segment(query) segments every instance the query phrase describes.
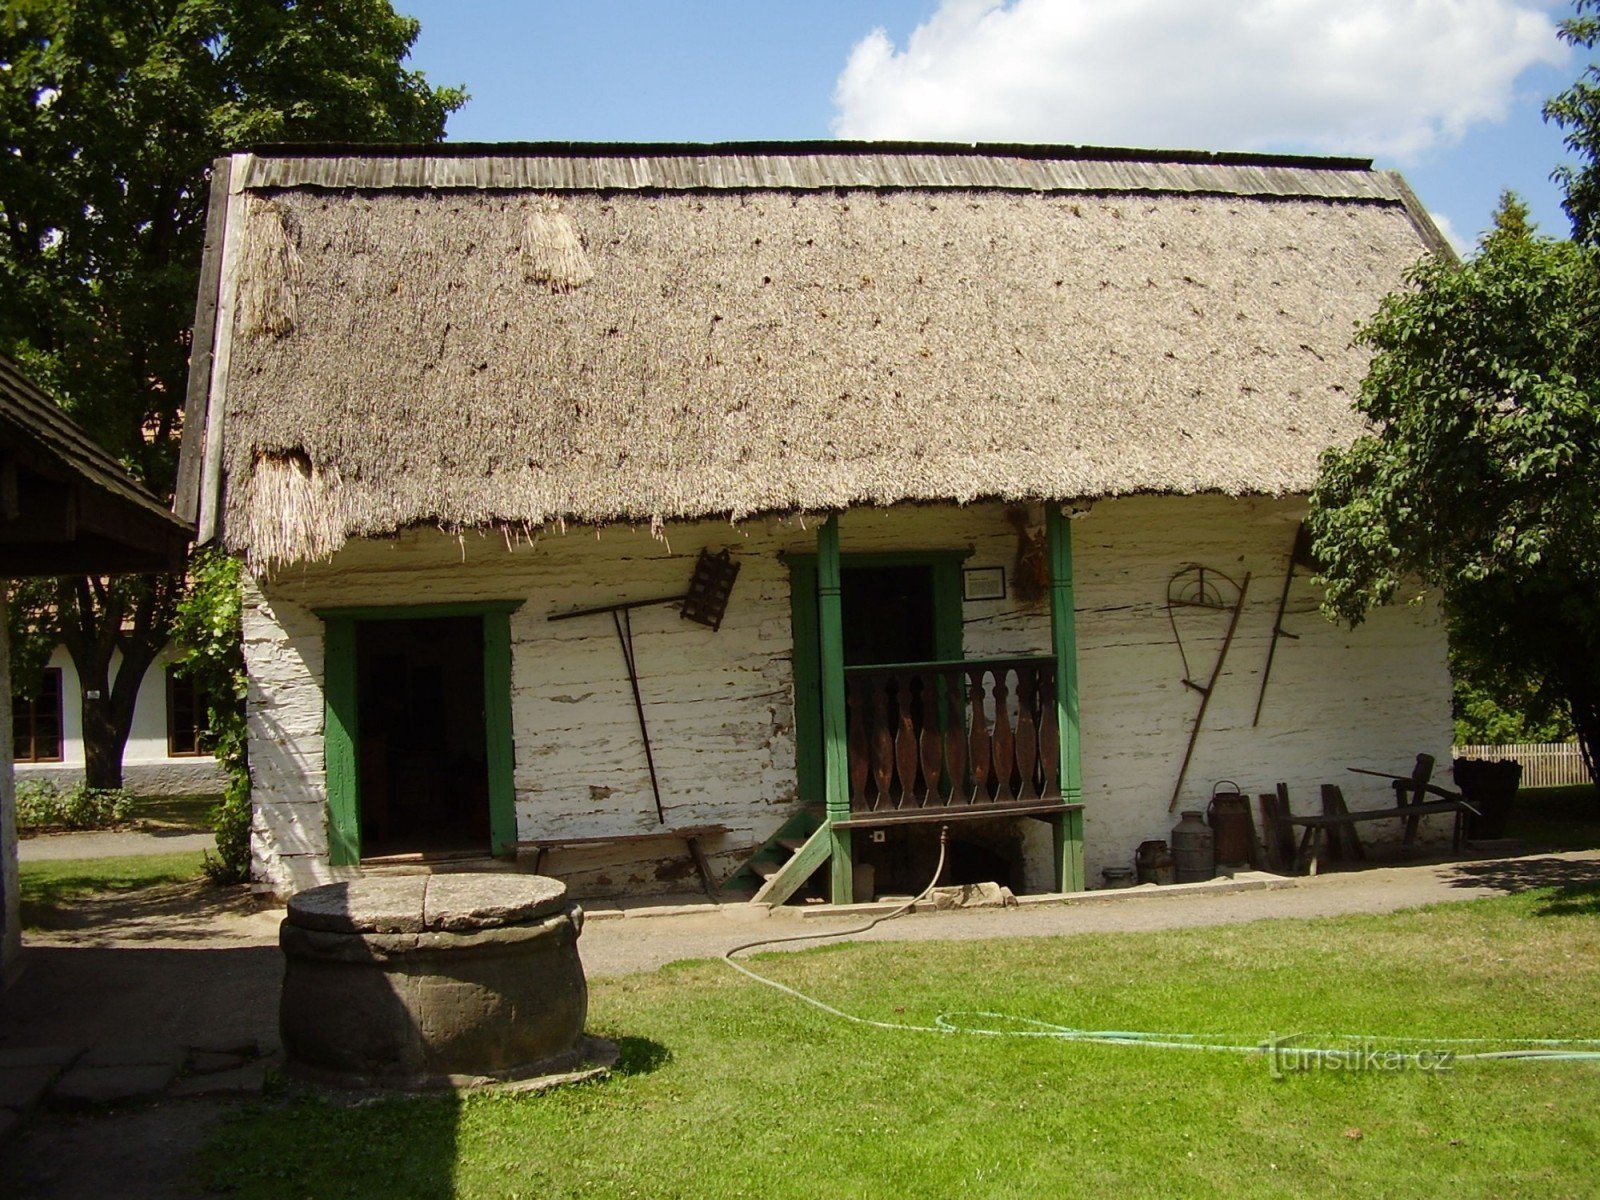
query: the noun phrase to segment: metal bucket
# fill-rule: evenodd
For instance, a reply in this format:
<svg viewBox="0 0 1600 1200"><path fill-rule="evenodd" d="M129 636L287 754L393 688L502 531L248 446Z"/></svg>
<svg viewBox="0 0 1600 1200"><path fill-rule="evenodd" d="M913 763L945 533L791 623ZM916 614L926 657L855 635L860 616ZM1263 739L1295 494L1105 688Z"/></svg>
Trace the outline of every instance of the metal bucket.
<svg viewBox="0 0 1600 1200"><path fill-rule="evenodd" d="M1224 780L1216 784L1207 811L1207 819L1215 835L1214 849L1216 865L1247 866L1253 858L1251 851L1252 831L1248 798L1239 792L1237 783ZM1223 791L1224 784L1231 787L1231 791Z"/></svg>
<svg viewBox="0 0 1600 1200"><path fill-rule="evenodd" d="M1108 867L1101 870L1105 888L1110 889L1128 888L1134 886L1134 871L1127 867Z"/></svg>
<svg viewBox="0 0 1600 1200"><path fill-rule="evenodd" d="M1177 883L1198 882L1211 879L1215 873L1214 838L1212 829L1207 825L1201 812L1197 810L1186 810L1171 834L1172 853L1175 861Z"/></svg>
<svg viewBox="0 0 1600 1200"><path fill-rule="evenodd" d="M1161 840L1148 840L1139 845L1135 859L1136 872L1139 883L1171 884L1177 882L1176 864L1166 842Z"/></svg>

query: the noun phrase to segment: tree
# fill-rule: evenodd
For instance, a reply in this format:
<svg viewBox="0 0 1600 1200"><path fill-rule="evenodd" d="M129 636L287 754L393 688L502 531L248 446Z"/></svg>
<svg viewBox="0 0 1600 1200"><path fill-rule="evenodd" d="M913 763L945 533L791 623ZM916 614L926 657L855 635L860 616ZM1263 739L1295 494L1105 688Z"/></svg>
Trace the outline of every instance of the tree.
<svg viewBox="0 0 1600 1200"><path fill-rule="evenodd" d="M402 65L419 31L417 21L396 15L387 0L0 0L0 348L58 397L81 425L158 495L171 495L212 160L229 150L270 141L435 141L466 96L460 89L436 88ZM183 581L174 577L68 580L34 586L17 607L36 616L34 635L64 642L84 687L83 721L89 786L120 787L121 761L141 677L169 637Z"/></svg>
<svg viewBox="0 0 1600 1200"><path fill-rule="evenodd" d="M1600 244L1600 67L1591 62L1573 85L1545 103L1544 116L1564 128L1566 146L1584 161L1581 166L1561 165L1552 174L1565 191L1564 207L1572 222L1575 239L1588 245ZM1574 0L1574 15L1559 23L1558 34L1567 44L1593 51L1600 38L1600 0Z"/></svg>
<svg viewBox="0 0 1600 1200"><path fill-rule="evenodd" d="M1408 289L1391 295L1356 336L1374 355L1356 406L1376 428L1349 448L1325 453L1309 521L1327 588L1324 607L1351 624L1403 591L1439 589L1456 660L1477 686L1502 701L1521 701L1535 721L1557 714L1571 720L1592 777L1600 748L1600 433L1600 373L1596 369L1600 250L1535 235L1522 205L1507 194L1476 257L1464 263L1429 258L1411 269Z"/></svg>

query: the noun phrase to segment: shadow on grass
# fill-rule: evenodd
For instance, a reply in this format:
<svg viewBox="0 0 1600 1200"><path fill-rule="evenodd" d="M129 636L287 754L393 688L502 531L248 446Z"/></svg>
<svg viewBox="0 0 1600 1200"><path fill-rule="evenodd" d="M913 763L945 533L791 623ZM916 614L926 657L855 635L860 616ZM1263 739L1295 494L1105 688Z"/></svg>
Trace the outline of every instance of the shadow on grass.
<svg viewBox="0 0 1600 1200"><path fill-rule="evenodd" d="M1510 894L1548 890L1552 895L1532 911L1537 915L1600 915L1600 861L1542 857L1516 860L1505 860L1456 864L1451 885L1457 887L1489 887Z"/></svg>
<svg viewBox="0 0 1600 1200"><path fill-rule="evenodd" d="M666 1046L648 1039L635 1037L619 1037L615 1039L620 1054L612 1073L621 1076L634 1076L648 1074L661 1068L672 1060L672 1053Z"/></svg>
<svg viewBox="0 0 1600 1200"><path fill-rule="evenodd" d="M69 888L25 889L19 911L23 931L43 932L98 931L127 946L151 941L208 943L217 936L211 924L221 917L244 916L273 907L272 903L252 894L246 885L225 886L191 878L175 882L139 885L122 888L102 886L92 894L75 893Z"/></svg>

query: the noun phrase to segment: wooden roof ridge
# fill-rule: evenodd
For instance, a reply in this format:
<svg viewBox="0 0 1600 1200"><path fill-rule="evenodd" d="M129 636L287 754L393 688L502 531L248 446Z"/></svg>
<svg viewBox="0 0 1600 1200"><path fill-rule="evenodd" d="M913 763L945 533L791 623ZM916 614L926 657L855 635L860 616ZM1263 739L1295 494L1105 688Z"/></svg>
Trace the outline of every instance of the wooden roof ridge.
<svg viewBox="0 0 1600 1200"><path fill-rule="evenodd" d="M266 145L234 154L233 191L309 188L344 191L423 190L589 191L616 192L887 190L943 190L1212 195L1404 204L1391 172L1375 170L1369 158L1011 143L875 142L821 140L790 142L659 143L553 142L394 144Z"/></svg>
<svg viewBox="0 0 1600 1200"><path fill-rule="evenodd" d="M707 142L678 142L551 140L488 142L386 143L264 143L240 149L257 157L544 157L735 156L740 155L785 156L914 154L959 157L1014 157L1028 159L1073 159L1087 161L1207 164L1223 166L1305 167L1338 170L1372 170L1371 158L1260 152L1141 148L1049 143L961 142L901 140L802 139Z"/></svg>

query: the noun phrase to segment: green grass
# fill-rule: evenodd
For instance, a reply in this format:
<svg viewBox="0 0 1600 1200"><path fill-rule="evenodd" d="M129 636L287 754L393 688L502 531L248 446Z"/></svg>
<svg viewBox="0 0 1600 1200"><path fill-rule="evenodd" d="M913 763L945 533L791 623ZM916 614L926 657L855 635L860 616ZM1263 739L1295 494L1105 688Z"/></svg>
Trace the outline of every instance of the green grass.
<svg viewBox="0 0 1600 1200"><path fill-rule="evenodd" d="M1600 848L1600 795L1592 784L1570 787L1523 790L1519 792L1512 808L1506 832L1508 836L1523 839L1531 844L1556 848Z"/></svg>
<svg viewBox="0 0 1600 1200"><path fill-rule="evenodd" d="M138 796L133 811L133 819L141 828L178 829L202 832L211 829L210 812L222 800L219 794L168 796Z"/></svg>
<svg viewBox="0 0 1600 1200"><path fill-rule="evenodd" d="M192 880L200 874L203 851L185 851L152 855L22 862L17 869L21 898L20 911L23 928L45 928L53 924L53 915L67 902L93 895L108 893L127 893L158 885Z"/></svg>
<svg viewBox="0 0 1600 1200"><path fill-rule="evenodd" d="M533 1096L400 1099L349 1108L286 1093L222 1129L207 1151L208 1184L241 1197L875 1197L1592 1195L1600 1148L1600 1063L1460 1063L1450 1072L1305 1073L1274 1081L1262 1057L882 1030L844 1023L736 975L720 963L700 962L592 985L590 1029L623 1042L624 1068L607 1080ZM923 1026L947 1010L983 1009L1072 1027L1201 1032L1254 1042L1270 1033L1335 1031L1437 1038L1600 1036L1600 884L1370 917L1291 921L1145 934L950 943L852 945L757 959L764 971L859 1016Z"/></svg>

